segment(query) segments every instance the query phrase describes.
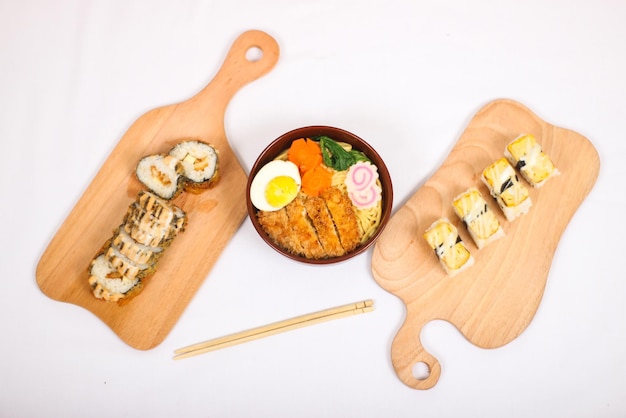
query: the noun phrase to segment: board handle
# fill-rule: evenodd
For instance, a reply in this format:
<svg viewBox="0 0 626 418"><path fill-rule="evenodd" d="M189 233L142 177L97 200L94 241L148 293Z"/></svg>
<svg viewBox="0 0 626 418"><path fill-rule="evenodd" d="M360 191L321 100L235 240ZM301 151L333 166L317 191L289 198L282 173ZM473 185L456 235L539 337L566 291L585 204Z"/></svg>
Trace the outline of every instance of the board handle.
<svg viewBox="0 0 626 418"><path fill-rule="evenodd" d="M214 96L214 90L219 88L222 98L227 99L221 101L225 106L238 90L245 85L259 78L269 72L277 62L279 57L279 46L276 40L268 34L259 30L249 30L239 35L233 43L221 67L213 79L197 96L209 97Z"/></svg>
<svg viewBox="0 0 626 418"><path fill-rule="evenodd" d="M419 338L421 326L417 329L412 325L405 321L393 340L391 351L391 359L396 373L402 382L413 389L429 389L436 385L441 373L441 369L440 364L437 359L424 349ZM417 336L417 342L414 341Z"/></svg>

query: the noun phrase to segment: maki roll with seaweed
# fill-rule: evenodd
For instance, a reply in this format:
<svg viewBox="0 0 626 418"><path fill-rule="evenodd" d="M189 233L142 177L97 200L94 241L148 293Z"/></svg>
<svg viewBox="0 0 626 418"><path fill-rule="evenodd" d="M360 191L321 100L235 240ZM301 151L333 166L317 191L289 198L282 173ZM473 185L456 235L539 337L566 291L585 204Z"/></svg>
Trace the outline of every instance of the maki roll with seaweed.
<svg viewBox="0 0 626 418"><path fill-rule="evenodd" d="M152 192L164 199L170 200L175 197L181 192L184 178L182 176L183 171L183 166L179 160L173 156L157 154L144 157L140 160L136 168L136 175L139 181Z"/></svg>
<svg viewBox="0 0 626 418"><path fill-rule="evenodd" d="M170 156L175 158L180 161L183 168L183 175L184 181L183 186L186 192L199 193L213 186L218 181L218 154L216 149L212 146L204 142L197 140L190 140L178 143L169 153Z"/></svg>

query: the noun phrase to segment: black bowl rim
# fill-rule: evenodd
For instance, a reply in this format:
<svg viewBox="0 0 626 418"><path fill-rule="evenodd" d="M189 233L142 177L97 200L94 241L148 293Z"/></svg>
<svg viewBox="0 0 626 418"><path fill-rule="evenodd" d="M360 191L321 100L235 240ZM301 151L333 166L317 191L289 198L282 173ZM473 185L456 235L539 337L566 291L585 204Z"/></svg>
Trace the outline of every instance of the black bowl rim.
<svg viewBox="0 0 626 418"><path fill-rule="evenodd" d="M255 229L264 242L280 254L293 260L309 264L316 264L321 265L338 263L354 257L366 251L377 239L384 229L391 215L393 203L393 186L389 172L383 159L371 145L358 136L344 129L325 125L310 125L288 131L271 142L258 156L249 173L246 188L246 202L248 215ZM365 153L377 166L380 180L385 190L383 197L383 211L378 229L367 241L356 249L341 256L318 259L311 259L288 252L272 241L261 227L255 216L258 211L250 199L250 188L255 173L264 165L275 158L282 149L277 153L272 149L283 141L314 137L321 135L327 135L335 140L348 143Z"/></svg>

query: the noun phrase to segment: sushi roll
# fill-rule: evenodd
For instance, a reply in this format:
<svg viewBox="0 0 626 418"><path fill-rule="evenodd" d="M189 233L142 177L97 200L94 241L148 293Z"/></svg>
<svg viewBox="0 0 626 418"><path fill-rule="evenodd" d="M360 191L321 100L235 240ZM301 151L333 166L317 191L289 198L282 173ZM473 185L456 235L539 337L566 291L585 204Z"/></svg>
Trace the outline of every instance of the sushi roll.
<svg viewBox="0 0 626 418"><path fill-rule="evenodd" d="M173 156L157 154L144 157L139 162L136 168L136 175L139 181L152 192L164 199L170 200L178 195L182 191L183 179L183 166L179 160Z"/></svg>
<svg viewBox="0 0 626 418"><path fill-rule="evenodd" d="M179 160L183 166L184 190L193 193L199 193L213 186L218 181L218 154L216 149L212 146L204 142L196 140L190 140L178 143L169 153L169 155Z"/></svg>
<svg viewBox="0 0 626 418"><path fill-rule="evenodd" d="M504 155L513 166L519 170L523 178L533 187L539 188L551 177L560 174L559 170L555 167L552 161L543 151L540 145L532 134L523 134L518 137L507 145L505 149Z"/></svg>
<svg viewBox="0 0 626 418"><path fill-rule="evenodd" d="M445 271L451 277L470 267L474 263L474 259L460 237L456 228L447 218L441 218L433 223L424 233L424 237L430 246L434 251Z"/></svg>
<svg viewBox="0 0 626 418"><path fill-rule="evenodd" d="M139 278L122 276L110 263L104 254L99 254L91 263L88 271L89 275L88 283L95 297L107 301L116 302L140 291L142 285Z"/></svg>
<svg viewBox="0 0 626 418"><path fill-rule="evenodd" d="M120 252L119 249L114 246L109 245L106 250L105 255L106 259L115 270L117 270L120 275L126 278L133 279L142 279L148 277L154 273L156 268L156 263L151 263L147 264L143 263L137 263L133 261Z"/></svg>
<svg viewBox="0 0 626 418"><path fill-rule="evenodd" d="M467 227L469 233L479 250L489 243L503 236L504 232L498 220L493 212L489 207L479 191L475 188L470 188L455 198L452 204L455 212Z"/></svg>
<svg viewBox="0 0 626 418"><path fill-rule="evenodd" d="M137 243L121 225L115 232L110 245L116 249L119 253L131 261L136 264L155 264L163 253L163 249L160 247L151 247Z"/></svg>
<svg viewBox="0 0 626 418"><path fill-rule="evenodd" d="M136 242L144 246L166 248L177 235L184 229L187 219L183 210L150 192L144 191L138 195L137 201L130 205L130 206L124 219L123 228L132 238Z"/></svg>
<svg viewBox="0 0 626 418"><path fill-rule="evenodd" d="M508 221L512 221L521 215L527 213L532 205L528 190L519 180L513 167L509 163L506 158L501 158L483 170L481 179L488 188L492 196L496 201Z"/></svg>
<svg viewBox="0 0 626 418"><path fill-rule="evenodd" d="M89 276L88 281L93 293L96 298L110 301L119 302L137 294L141 291L144 281L156 271L158 261L172 241L179 233L183 231L187 220L185 212L168 201L159 197L155 194L147 191L141 191L128 209L123 222L114 232L112 237L106 242L91 262L88 271Z"/></svg>

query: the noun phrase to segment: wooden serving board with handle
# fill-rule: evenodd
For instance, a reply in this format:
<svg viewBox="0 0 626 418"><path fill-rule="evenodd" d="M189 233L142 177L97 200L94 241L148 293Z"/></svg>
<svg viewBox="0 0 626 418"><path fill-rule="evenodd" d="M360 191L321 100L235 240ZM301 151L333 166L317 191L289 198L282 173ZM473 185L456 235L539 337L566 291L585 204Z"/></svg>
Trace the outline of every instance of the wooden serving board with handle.
<svg viewBox="0 0 626 418"><path fill-rule="evenodd" d="M440 376L441 368L436 358L425 350L420 340L420 333L425 324L436 319L449 321L472 343L481 348L495 348L508 343L521 334L531 321L541 301L554 253L561 236L575 212L592 188L598 176L600 164L598 153L588 139L572 131L554 126L542 120L522 104L508 100L497 100L486 105L475 115L442 165L394 215L377 241L372 255L372 272L379 285L402 300L406 307L406 317L392 343L391 360L398 377L408 386L417 389L433 388ZM541 188L535 189L528 186L533 204L529 212L511 223L506 220L480 179L482 169L503 156L506 144L522 133L533 133L544 150L552 159L561 174L548 180ZM479 250L452 209L452 199L470 187L477 187L499 220L507 235ZM423 238L423 233L437 219L445 216L456 225L463 240L475 259L475 265L451 278L447 276L434 253ZM420 363L428 366L428 377L414 376L414 367Z"/></svg>
<svg viewBox="0 0 626 418"><path fill-rule="evenodd" d="M154 109L139 117L121 139L51 241L41 258L36 269L36 280L43 293L53 299L78 305L90 311L103 321L127 344L138 349L151 349L163 341L209 273L224 248L246 217L245 191L247 176L229 145L224 128L224 114L229 101L241 87L269 72L278 60L279 48L275 40L264 32L253 30L242 33L234 42L223 64L210 83L194 96L180 103ZM178 236L159 262L156 274L146 281L143 292L123 305L95 299L87 282L87 269L92 258L122 222L127 209L142 188L134 174L137 163L145 155L167 152L183 138L195 138L211 143L219 151L220 179L214 188L199 195L184 193L172 201L187 213L188 223L185 231ZM256 47L262 55L259 59L249 59L247 54Z"/></svg>

